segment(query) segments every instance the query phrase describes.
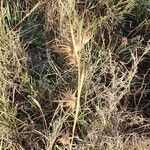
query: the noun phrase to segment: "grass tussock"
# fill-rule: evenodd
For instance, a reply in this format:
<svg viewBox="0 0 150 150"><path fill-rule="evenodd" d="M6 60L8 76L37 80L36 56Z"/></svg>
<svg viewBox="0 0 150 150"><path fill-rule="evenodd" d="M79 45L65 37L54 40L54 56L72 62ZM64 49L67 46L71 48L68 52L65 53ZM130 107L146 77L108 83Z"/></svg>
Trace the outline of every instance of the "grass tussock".
<svg viewBox="0 0 150 150"><path fill-rule="evenodd" d="M1 0L0 17L0 149L3 150L69 150L73 149L106 150L146 150L150 149L150 115L149 106L150 84L149 80L150 74L149 68L150 64L150 0L104 0L79 0L75 1L71 0L41 1Z"/></svg>

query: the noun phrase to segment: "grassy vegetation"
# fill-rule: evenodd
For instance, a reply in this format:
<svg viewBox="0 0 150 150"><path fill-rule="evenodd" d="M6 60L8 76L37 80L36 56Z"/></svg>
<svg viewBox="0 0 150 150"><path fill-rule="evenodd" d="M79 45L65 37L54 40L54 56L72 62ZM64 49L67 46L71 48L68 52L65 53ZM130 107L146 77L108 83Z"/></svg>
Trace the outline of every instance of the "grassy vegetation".
<svg viewBox="0 0 150 150"><path fill-rule="evenodd" d="M144 0L54 0L1 0L0 17L0 150L78 150L128 150L146 150L150 149L150 50L150 0Z"/></svg>

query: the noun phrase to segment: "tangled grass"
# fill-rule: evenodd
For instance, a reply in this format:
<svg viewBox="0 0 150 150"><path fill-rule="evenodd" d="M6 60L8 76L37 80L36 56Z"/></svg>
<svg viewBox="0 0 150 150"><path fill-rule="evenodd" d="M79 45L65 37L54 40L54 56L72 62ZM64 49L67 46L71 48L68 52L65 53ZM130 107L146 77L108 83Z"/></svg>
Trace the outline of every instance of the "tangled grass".
<svg viewBox="0 0 150 150"><path fill-rule="evenodd" d="M0 19L0 150L63 150L67 149L112 150L146 150L150 149L150 110L149 112L150 102L149 98L150 92L150 83L149 79L150 75L150 0L95 0L44 0L46 1L38 0L1 0Z"/></svg>

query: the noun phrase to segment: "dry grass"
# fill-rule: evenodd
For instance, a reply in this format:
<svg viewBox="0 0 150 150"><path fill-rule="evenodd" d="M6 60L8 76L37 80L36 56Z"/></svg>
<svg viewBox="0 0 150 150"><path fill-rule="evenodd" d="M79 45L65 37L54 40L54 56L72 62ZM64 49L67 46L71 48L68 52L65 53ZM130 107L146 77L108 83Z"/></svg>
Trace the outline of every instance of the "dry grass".
<svg viewBox="0 0 150 150"><path fill-rule="evenodd" d="M9 150L50 150L77 149L124 150L128 149L135 150L146 150L150 149L150 141L149 134L150 128L149 95L149 90L150 86L149 82L150 30L150 17L149 13L150 7L149 0L118 0L114 1L110 0L103 1L99 0L90 0L81 1L65 0L33 1L32 5L30 0L25 1L15 0L12 2L8 0L6 1L1 1L0 18L0 150Z"/></svg>

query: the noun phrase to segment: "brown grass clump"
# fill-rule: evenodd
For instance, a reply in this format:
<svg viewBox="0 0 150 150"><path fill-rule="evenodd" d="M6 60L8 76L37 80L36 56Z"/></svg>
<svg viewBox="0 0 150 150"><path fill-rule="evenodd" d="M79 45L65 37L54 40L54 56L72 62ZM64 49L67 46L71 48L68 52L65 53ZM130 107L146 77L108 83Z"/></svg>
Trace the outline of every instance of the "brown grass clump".
<svg viewBox="0 0 150 150"><path fill-rule="evenodd" d="M25 52L24 45L22 45L19 39L19 36L20 32L18 31L11 31L8 33L6 32L9 32L4 29L3 15L0 22L1 29L0 34L0 140L1 144L0 149L6 149L17 150L22 149L22 147L18 142L17 144L18 129L16 128L16 124L19 123L19 119L18 122L16 118L17 112L17 108L18 110L17 103L18 103L16 97L16 91L19 91L22 87L20 84L22 80L22 78L21 78L26 71L26 64L27 66L26 60L27 60Z"/></svg>

